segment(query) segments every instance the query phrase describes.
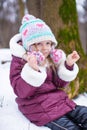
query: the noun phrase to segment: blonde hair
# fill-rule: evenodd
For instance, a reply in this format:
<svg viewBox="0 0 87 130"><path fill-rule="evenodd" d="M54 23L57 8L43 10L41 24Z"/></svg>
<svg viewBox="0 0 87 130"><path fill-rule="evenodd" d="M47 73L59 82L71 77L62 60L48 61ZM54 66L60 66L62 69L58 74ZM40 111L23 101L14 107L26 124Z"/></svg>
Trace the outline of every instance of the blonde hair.
<svg viewBox="0 0 87 130"><path fill-rule="evenodd" d="M52 69L56 74L56 69L57 67L54 63L50 56L50 55L47 57L48 65L47 69L52 68Z"/></svg>

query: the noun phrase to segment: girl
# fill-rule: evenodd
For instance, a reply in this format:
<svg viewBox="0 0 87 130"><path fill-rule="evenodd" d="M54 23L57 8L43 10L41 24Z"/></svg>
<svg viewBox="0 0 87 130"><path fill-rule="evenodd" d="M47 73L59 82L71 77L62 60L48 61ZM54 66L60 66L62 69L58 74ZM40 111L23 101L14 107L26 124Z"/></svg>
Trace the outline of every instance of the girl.
<svg viewBox="0 0 87 130"><path fill-rule="evenodd" d="M75 79L78 73L78 67L76 63L79 59L79 54L75 51L74 51L66 57L65 53L61 50L59 49L55 49L57 42L51 30L45 22L31 15L25 15L22 20L22 24L20 28L20 34L16 34L10 41L10 49L13 57L12 60L10 70L10 81L13 88L14 92L17 96L16 101L18 105L19 110L32 122L39 126L43 125L48 127L53 130L87 130L87 107L81 106L77 106L73 101L69 99L66 93L61 89L69 84L69 82Z"/></svg>

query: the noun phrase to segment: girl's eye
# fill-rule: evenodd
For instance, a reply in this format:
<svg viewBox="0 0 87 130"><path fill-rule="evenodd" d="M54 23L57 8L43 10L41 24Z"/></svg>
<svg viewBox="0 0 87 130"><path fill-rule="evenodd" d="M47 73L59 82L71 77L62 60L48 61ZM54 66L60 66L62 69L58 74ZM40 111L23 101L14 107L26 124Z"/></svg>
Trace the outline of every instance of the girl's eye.
<svg viewBox="0 0 87 130"><path fill-rule="evenodd" d="M51 45L51 42L48 42L45 44L50 45Z"/></svg>
<svg viewBox="0 0 87 130"><path fill-rule="evenodd" d="M41 47L45 45L50 46L53 44L51 42L41 43L42 42L36 44L37 47Z"/></svg>
<svg viewBox="0 0 87 130"><path fill-rule="evenodd" d="M41 43L37 43L38 46L41 46L43 44Z"/></svg>

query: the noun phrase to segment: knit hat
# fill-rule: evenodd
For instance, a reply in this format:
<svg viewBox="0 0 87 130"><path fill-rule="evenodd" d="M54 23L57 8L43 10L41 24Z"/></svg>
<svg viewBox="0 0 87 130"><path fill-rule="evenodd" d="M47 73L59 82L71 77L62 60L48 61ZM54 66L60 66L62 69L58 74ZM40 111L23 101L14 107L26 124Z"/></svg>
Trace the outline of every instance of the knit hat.
<svg viewBox="0 0 87 130"><path fill-rule="evenodd" d="M29 46L35 43L38 43L43 41L48 40L52 41L54 44L55 47L57 44L57 40L56 40L54 35L51 30L49 26L42 20L33 16L33 15L26 14L23 18L22 20L22 24L19 31L21 33L22 37L23 45L26 50L29 50Z"/></svg>

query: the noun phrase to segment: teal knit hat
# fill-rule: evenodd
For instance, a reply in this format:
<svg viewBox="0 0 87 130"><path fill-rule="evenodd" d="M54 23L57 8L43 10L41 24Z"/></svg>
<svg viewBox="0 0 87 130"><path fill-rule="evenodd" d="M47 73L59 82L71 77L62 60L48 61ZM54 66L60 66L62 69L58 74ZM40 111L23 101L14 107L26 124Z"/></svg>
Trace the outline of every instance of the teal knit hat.
<svg viewBox="0 0 87 130"><path fill-rule="evenodd" d="M54 35L51 30L49 26L42 20L33 16L33 15L26 14L23 18L22 20L22 24L19 31L20 31L20 32L22 36L23 45L26 50L29 50L29 46L31 46L33 44L38 43L42 41L49 40L53 42L55 47L57 44L57 40L56 40Z"/></svg>

